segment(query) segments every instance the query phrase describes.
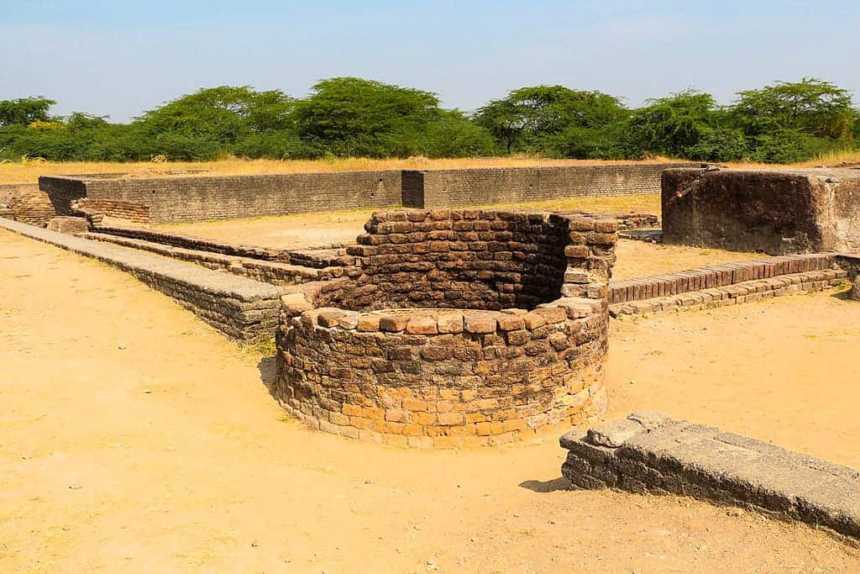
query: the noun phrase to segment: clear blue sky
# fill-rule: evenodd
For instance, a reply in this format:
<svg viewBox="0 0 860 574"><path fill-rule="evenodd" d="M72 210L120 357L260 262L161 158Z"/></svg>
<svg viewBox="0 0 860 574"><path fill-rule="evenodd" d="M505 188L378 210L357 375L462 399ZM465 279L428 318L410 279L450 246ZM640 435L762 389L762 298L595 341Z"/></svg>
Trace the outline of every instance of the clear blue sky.
<svg viewBox="0 0 860 574"><path fill-rule="evenodd" d="M589 1L585 0L442 0L434 1L356 0L352 1L224 0L0 0L0 100L41 94L59 101L56 113L79 111L109 115L121 122L163 102L204 87L226 84L281 89L294 96L304 96L314 82L325 77L351 75L435 91L446 106L471 110L513 88L542 83L605 91L638 106L645 99L692 87L712 92L722 103L731 101L736 91L813 75L860 93L860 0Z"/></svg>

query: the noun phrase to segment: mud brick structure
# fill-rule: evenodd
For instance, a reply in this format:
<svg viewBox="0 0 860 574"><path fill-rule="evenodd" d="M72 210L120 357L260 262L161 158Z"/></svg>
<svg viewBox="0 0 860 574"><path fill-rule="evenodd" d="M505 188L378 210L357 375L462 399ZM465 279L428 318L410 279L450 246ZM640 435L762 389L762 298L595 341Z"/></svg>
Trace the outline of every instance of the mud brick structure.
<svg viewBox="0 0 860 574"><path fill-rule="evenodd" d="M50 219L57 215L49 195L39 190L35 185L11 185L5 186L4 199L7 210L7 217L16 221L20 221L32 225L45 226Z"/></svg>
<svg viewBox="0 0 860 574"><path fill-rule="evenodd" d="M780 254L860 249L860 170L846 169L776 170L743 170L709 168L705 169L667 169L662 176L663 242Z"/></svg>
<svg viewBox="0 0 860 574"><path fill-rule="evenodd" d="M347 249L357 262L342 279L296 286L285 298L277 341L279 374L272 391L286 409L315 428L345 436L418 447L496 444L521 439L551 425L576 423L602 412L605 406L604 363L607 347L607 286L615 260L616 221L580 217L471 210L434 210L375 213L356 246Z"/></svg>
<svg viewBox="0 0 860 574"><path fill-rule="evenodd" d="M825 527L845 536L860 540L860 471L785 450L771 444L712 428L672 419L656 413L635 413L624 419L597 426L584 434L573 431L561 437L561 446L569 451L561 472L575 488L586 489L614 488L640 493L687 495L721 504L741 506L780 518L800 521L816 526Z"/></svg>
<svg viewBox="0 0 860 574"><path fill-rule="evenodd" d="M81 176L77 177L47 176L39 178L40 188L49 194L61 214L71 210L71 202L85 198L90 202L87 208L112 218L125 218L130 214L134 220L158 223L264 216L327 210L400 205L401 196L401 171L383 171L222 176L218 175L199 175L144 177L120 175Z"/></svg>
<svg viewBox="0 0 860 574"><path fill-rule="evenodd" d="M676 164L622 164L520 168L498 168L451 170L405 171L403 178L405 191L403 205L409 207L438 208L522 202L580 196L599 196L658 193L660 188L660 175L667 167L690 166L699 164Z"/></svg>
<svg viewBox="0 0 860 574"><path fill-rule="evenodd" d="M29 193L37 191L39 189L37 184L25 184L0 184L0 206L8 206L13 199L23 193Z"/></svg>
<svg viewBox="0 0 860 574"><path fill-rule="evenodd" d="M75 208L88 214L143 223L157 223L279 215L336 209L396 207L435 208L506 203L579 196L597 196L660 192L660 173L667 167L692 164L638 164L587 165L554 167L468 169L420 171L408 170L225 176L199 174L148 176L118 174L42 177L39 184L54 206L54 214L71 215Z"/></svg>
<svg viewBox="0 0 860 574"><path fill-rule="evenodd" d="M47 226L48 230L61 233L74 234L86 233L89 229L89 224L86 218L81 217L59 216L60 217L55 217L48 221Z"/></svg>
<svg viewBox="0 0 860 574"><path fill-rule="evenodd" d="M137 223L148 223L151 221L150 212L150 207L143 204L120 200L94 199L87 197L71 201L71 205L72 211L83 214L91 219L95 217L99 222L106 215L112 218Z"/></svg>

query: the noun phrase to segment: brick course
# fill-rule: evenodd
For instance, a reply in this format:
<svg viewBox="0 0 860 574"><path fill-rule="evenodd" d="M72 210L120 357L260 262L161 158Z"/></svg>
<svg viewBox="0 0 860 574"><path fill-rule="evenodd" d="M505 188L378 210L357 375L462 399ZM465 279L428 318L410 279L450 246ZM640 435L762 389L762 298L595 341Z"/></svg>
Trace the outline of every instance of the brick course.
<svg viewBox="0 0 860 574"><path fill-rule="evenodd" d="M278 339L279 375L273 391L285 408L318 429L347 436L410 446L454 446L495 444L520 439L554 424L577 422L601 412L605 406L603 368L607 346L607 285L615 259L616 224L614 220L475 210L434 210L376 213L365 226L367 232L350 251L357 263L338 280L301 285L285 296Z"/></svg>

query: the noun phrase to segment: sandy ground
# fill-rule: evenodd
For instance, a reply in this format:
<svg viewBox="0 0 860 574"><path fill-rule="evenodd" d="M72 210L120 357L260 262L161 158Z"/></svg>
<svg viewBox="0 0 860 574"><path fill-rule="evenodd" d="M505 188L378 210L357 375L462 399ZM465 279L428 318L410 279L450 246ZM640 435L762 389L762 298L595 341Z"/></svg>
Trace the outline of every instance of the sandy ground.
<svg viewBox="0 0 860 574"><path fill-rule="evenodd" d="M569 492L559 477L563 454L553 436L513 447L467 451L409 451L352 441L305 430L285 416L262 384L272 376L272 362L254 350L240 349L167 298L123 273L57 249L0 231L0 510L0 572L612 572L844 572L860 570L860 551L804 526L774 522L752 514L678 498L654 498L607 492ZM636 408L654 408L749 434L860 468L856 347L860 341L860 306L825 294L614 325L610 371L611 417Z"/></svg>

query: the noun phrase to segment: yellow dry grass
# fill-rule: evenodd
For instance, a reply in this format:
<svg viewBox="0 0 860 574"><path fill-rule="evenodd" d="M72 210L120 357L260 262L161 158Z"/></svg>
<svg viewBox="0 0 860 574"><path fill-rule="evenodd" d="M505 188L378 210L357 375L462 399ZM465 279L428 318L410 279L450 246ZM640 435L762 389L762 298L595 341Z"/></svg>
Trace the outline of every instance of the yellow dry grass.
<svg viewBox="0 0 860 574"><path fill-rule="evenodd" d="M392 169L447 169L493 167L525 167L581 165L602 165L634 163L661 163L675 161L667 158L655 158L639 162L600 160L561 160L527 156L480 158L434 159L419 157L401 159L385 159L351 158L315 160L264 160L228 159L209 162L139 162L127 163L105 162L51 162L39 160L28 160L17 162L0 163L0 183L35 183L41 175L54 175L106 174L111 173L153 177L174 175L180 173L190 175L220 174L224 175L360 171Z"/></svg>
<svg viewBox="0 0 860 574"><path fill-rule="evenodd" d="M391 169L447 169L493 167L523 167L589 165L604 165L638 163L648 164L687 161L661 157L638 161L622 160L570 160L542 158L535 156L518 155L506 157L475 158L433 159L422 157L395 159L348 158L313 160L252 160L233 158L208 162L51 162L38 159L0 163L0 183L34 183L43 175L122 174L143 177L154 177L176 175L196 175L219 174L223 175L365 171ZM860 150L830 153L789 167L837 166L860 163ZM780 166L745 162L733 162L728 166L750 168L761 167L774 168Z"/></svg>

